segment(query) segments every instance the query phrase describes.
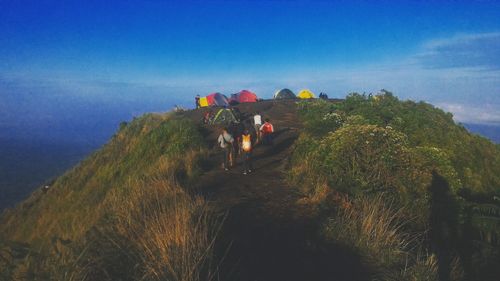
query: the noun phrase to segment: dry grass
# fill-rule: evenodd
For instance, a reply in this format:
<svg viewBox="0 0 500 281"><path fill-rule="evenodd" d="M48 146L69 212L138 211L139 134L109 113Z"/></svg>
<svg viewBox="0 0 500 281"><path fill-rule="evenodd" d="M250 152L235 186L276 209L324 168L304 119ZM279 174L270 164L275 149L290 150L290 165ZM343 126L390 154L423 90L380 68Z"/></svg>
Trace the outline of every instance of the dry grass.
<svg viewBox="0 0 500 281"><path fill-rule="evenodd" d="M418 254L419 237L405 232L404 228L407 221L403 222L403 209L396 209L386 203L387 199L382 195L371 197L359 197L347 204L343 198L337 214L327 222L324 231L325 236L331 241L342 244L355 249L360 255L364 263L378 273L375 280L437 280L437 264L434 256Z"/></svg>
<svg viewBox="0 0 500 281"><path fill-rule="evenodd" d="M53 247L48 255L29 255L14 265L13 260L6 264L14 266L4 276L8 279L3 279L4 274L0 274L0 280L60 280L163 280L184 281L213 280L217 277L219 262L214 253L215 241L221 226L222 220L214 216L207 202L201 197L190 194L176 183L173 174L178 165L165 163L158 166L156 177L146 180L131 180L121 187L113 189L107 196L103 211L110 215L103 221L80 242L67 244L59 239L53 241Z"/></svg>
<svg viewBox="0 0 500 281"><path fill-rule="evenodd" d="M200 160L207 156L203 141L195 125L188 120L168 120L165 116L147 115L124 126L105 147L60 178L47 194L33 196L14 212L2 217L2 235L7 239L31 243L29 255L7 261L9 267L5 274L0 269L0 281L4 275L10 280L15 276L19 280L31 280L30 276L38 276L43 280L209 280L215 279L218 265L214 257L214 243L222 221L214 216L205 200L201 197L192 194L180 185L187 186L198 178Z"/></svg>
<svg viewBox="0 0 500 281"><path fill-rule="evenodd" d="M12 266L5 275L0 273L0 280L60 280L162 280L185 281L212 280L216 279L219 262L214 253L214 244L222 222L212 212L207 202L201 197L190 194L177 184L173 175L178 166L164 161L162 165L158 165L156 177L146 180L131 180L122 187L113 189L108 195L104 204L104 212L108 214L107 219L102 222L81 241L67 244L59 239L54 240L49 254L43 256L30 254L22 260L15 263L12 259L6 264Z"/></svg>
<svg viewBox="0 0 500 281"><path fill-rule="evenodd" d="M217 265L214 261L214 243L220 224L216 218L211 215L207 202L200 197L190 195L176 184L173 178L169 180L163 179L154 179L147 182L130 182L125 195L118 192L109 196L109 203L110 213L114 214L112 232L103 230L110 241L117 246L126 244L127 248L123 254L138 263L137 270L139 274L133 279L148 280L173 280L182 281L211 280L215 278Z"/></svg>
<svg viewBox="0 0 500 281"><path fill-rule="evenodd" d="M405 249L409 249L411 240L406 237L401 230L404 225L398 221L400 212L391 208L386 205L382 196L376 196L373 198L359 198L354 200L351 205L346 208L340 208L338 217L330 221L327 225L326 231L332 238L350 242L349 244L354 245L365 253L365 257L370 258L370 264L385 264L404 259Z"/></svg>

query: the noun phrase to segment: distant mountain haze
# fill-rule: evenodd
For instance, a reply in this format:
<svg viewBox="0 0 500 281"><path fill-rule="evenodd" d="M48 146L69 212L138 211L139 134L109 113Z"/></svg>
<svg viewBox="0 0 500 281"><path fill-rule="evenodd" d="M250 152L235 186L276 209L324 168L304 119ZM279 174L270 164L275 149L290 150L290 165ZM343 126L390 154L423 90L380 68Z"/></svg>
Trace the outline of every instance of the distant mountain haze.
<svg viewBox="0 0 500 281"><path fill-rule="evenodd" d="M50 181L61 175L66 170L75 165L98 147L93 145L78 143L66 143L60 142L56 143L24 140L4 139L0 139L0 211L7 207L11 207L28 197L31 192L43 184L50 184Z"/></svg>
<svg viewBox="0 0 500 281"><path fill-rule="evenodd" d="M466 124L463 124L468 130L472 132L487 138L494 142L498 144L500 144L500 125L498 124L470 124L464 123Z"/></svg>
<svg viewBox="0 0 500 281"><path fill-rule="evenodd" d="M154 97L146 91L143 97L123 94L99 95L93 100L72 95L45 93L42 86L41 93L15 91L2 92L0 96L0 210L10 207L24 199L35 189L61 174L108 141L117 130L121 121L129 121L148 112L163 112L171 110L175 104L184 105L176 102L177 98L169 95Z"/></svg>

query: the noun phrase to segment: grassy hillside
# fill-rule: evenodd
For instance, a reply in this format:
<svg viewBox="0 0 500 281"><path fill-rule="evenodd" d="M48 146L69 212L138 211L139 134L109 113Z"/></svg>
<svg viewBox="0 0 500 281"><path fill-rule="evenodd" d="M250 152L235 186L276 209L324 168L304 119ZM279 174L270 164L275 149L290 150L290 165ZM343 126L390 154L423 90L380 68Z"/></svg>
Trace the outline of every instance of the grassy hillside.
<svg viewBox="0 0 500 281"><path fill-rule="evenodd" d="M443 161L449 161L457 175L457 187L466 188L474 192L495 193L500 185L500 176L497 172L500 166L500 160L497 146L486 139L470 133L465 128L454 123L452 115L423 102L401 101L389 94L368 97L356 94L352 94L343 103L331 104L320 102L303 105L302 114L308 128L309 135L317 139L326 135L345 125L351 125L351 128L370 125L401 134L405 145L410 148L419 149L423 152L430 149L444 157ZM362 139L358 138L353 141L359 141Z"/></svg>
<svg viewBox="0 0 500 281"><path fill-rule="evenodd" d="M307 129L296 144L290 175L291 181L297 184L308 200L318 205L325 219L323 234L326 239L336 243L346 244L361 253L366 262L379 269L382 280L419 280L416 275L422 274L443 280L493 280L498 271L494 264L500 261L500 248L498 242L500 235L500 174L500 148L484 138L471 134L463 127L454 123L452 115L423 102L400 101L389 92L374 96L351 94L342 102L334 104L322 101L302 103L300 113ZM405 272L400 271L405 264Z"/></svg>
<svg viewBox="0 0 500 281"><path fill-rule="evenodd" d="M199 160L204 154L204 144L195 124L185 119L177 118L173 114L161 115L150 114L134 120L129 124L124 123L109 143L55 181L47 192L37 191L27 200L14 209L4 213L1 219L0 230L4 243L2 250L2 277L6 280L13 278L24 280L36 276L45 280L97 280L115 280L119 277L130 280L145 278L149 280L163 280L175 276L174 280L203 280L211 274L204 261L209 259L212 243L213 220L207 210L206 202L199 197L194 196L179 186L179 181L185 183L196 179Z"/></svg>

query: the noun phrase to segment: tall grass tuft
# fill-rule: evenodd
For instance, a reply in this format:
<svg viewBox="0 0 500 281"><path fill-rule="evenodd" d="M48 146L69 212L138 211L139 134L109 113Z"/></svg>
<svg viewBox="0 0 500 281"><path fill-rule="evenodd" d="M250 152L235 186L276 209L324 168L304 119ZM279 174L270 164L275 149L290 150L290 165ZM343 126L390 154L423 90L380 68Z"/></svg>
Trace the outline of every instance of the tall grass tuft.
<svg viewBox="0 0 500 281"><path fill-rule="evenodd" d="M190 194L177 184L172 171L168 174L146 180L129 181L123 189L115 189L107 197L107 213L111 215L97 228L92 240L95 241L91 256L93 267L90 280L97 276L119 276L125 280L164 280L185 281L212 280L216 277L218 265L214 255L214 243L220 227L220 220L213 215L208 204L202 197ZM166 170L168 166L160 166L159 170Z"/></svg>
<svg viewBox="0 0 500 281"><path fill-rule="evenodd" d="M337 213L326 222L323 231L326 238L334 243L343 244L359 253L364 263L377 272L375 280L437 280L437 267L433 256L425 256L414 254L419 250L415 248L419 241L419 236L405 233L405 224L402 219L403 209L397 209L387 204L383 195L377 195L372 197L360 196L338 209Z"/></svg>

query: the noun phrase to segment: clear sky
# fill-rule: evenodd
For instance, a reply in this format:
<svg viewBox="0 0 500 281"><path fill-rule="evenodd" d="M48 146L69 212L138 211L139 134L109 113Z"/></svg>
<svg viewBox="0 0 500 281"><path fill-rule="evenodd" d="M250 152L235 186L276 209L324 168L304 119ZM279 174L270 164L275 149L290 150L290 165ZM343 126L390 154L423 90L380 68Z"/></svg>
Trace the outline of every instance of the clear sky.
<svg viewBox="0 0 500 281"><path fill-rule="evenodd" d="M457 121L475 123L500 123L500 1L494 1L239 1L70 1L16 1L0 0L0 129L11 134L21 134L27 130L39 135L46 134L47 130L64 135L68 129L79 132L97 132L96 128L116 126L116 122L144 112L170 109L173 104L191 105L192 96L217 91L228 94L247 88L266 98L284 86L296 91L305 88L328 93L332 97L342 97L351 92L376 92L384 87L404 99L425 100L454 113Z"/></svg>

